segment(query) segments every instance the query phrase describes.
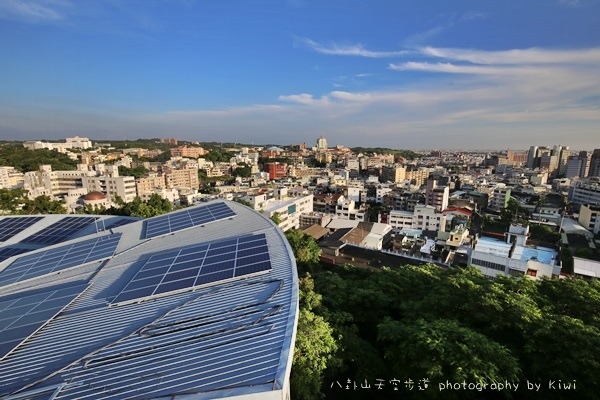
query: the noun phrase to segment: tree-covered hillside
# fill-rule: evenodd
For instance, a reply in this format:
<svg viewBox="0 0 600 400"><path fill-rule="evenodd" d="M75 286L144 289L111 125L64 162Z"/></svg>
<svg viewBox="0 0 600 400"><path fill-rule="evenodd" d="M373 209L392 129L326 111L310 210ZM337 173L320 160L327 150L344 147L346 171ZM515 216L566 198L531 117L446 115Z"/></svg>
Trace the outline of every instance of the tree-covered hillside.
<svg viewBox="0 0 600 400"><path fill-rule="evenodd" d="M70 159L69 157L56 151L44 149L31 150L27 149L21 144L11 144L0 145L0 166L12 166L22 172L33 171L37 171L40 165L48 164L51 165L53 170L75 170L79 161Z"/></svg>
<svg viewBox="0 0 600 400"><path fill-rule="evenodd" d="M293 395L299 399L326 397L344 399L388 398L485 399L491 398L536 399L598 399L600 393L600 282L575 279L534 281L527 279L500 278L495 281L487 279L476 268L453 268L445 270L433 265L368 270L349 266L322 265L314 255L313 240L295 232L290 242L303 261L298 262L301 279L301 298L310 298L310 318L320 322L310 331L313 357L325 363L327 367L307 369L306 363L295 363L292 372ZM305 335L306 322L301 310L298 337ZM306 391L311 377L321 393ZM306 346L307 340L302 340L297 345ZM307 308L307 302L301 302L301 309Z"/></svg>

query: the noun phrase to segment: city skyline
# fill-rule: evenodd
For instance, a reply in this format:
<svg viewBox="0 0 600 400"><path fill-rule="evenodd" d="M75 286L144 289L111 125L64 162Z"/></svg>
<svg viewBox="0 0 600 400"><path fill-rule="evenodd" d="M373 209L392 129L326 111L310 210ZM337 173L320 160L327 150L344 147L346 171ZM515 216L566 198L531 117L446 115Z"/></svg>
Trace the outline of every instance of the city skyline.
<svg viewBox="0 0 600 400"><path fill-rule="evenodd" d="M0 4L1 63L0 140L58 139L76 135L109 140L166 137L203 142L312 143L322 134L331 145L417 149L528 149L530 145L562 143L574 149L596 149L600 112L600 30L594 17L600 10L599 1L561 0L523 4L515 1L492 4L432 1L420 5L360 1L319 3L301 0L222 3L184 0L175 2L91 1L84 5L69 0L9 0Z"/></svg>

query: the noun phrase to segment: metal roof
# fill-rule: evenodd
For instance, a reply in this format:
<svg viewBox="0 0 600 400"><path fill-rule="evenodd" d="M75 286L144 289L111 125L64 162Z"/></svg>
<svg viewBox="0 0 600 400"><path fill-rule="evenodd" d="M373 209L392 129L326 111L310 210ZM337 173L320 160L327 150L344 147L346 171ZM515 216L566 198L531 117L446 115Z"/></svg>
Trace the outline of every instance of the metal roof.
<svg viewBox="0 0 600 400"><path fill-rule="evenodd" d="M234 218L145 239L145 220L68 241L72 243L111 233L123 232L115 253L109 258L69 269L63 273L48 274L0 288L0 301L62 285L86 282L80 295L14 348L0 363L0 398L31 394L31 398L78 399L167 398L214 398L255 394L265 398L284 398L291 367L298 312L298 282L293 254L282 232L267 218L245 206L231 202L225 203L236 214ZM259 275L185 288L176 292L120 304L112 302L153 254L197 244L258 233L266 237L272 269ZM0 263L0 276L4 268L20 256L15 256Z"/></svg>

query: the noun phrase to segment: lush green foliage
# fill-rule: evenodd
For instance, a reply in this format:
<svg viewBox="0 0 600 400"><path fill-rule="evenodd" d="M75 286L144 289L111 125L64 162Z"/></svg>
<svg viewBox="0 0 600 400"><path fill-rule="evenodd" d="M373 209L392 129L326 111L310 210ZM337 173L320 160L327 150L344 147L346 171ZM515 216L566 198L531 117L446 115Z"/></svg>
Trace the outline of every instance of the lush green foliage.
<svg viewBox="0 0 600 400"><path fill-rule="evenodd" d="M251 172L251 167L245 164L241 163L233 170L232 175L232 176L237 177L249 177L253 174Z"/></svg>
<svg viewBox="0 0 600 400"><path fill-rule="evenodd" d="M142 178L148 171L145 167L141 166L134 167L130 168L124 166L120 166L118 167L119 175L122 176L132 176L136 178Z"/></svg>
<svg viewBox="0 0 600 400"><path fill-rule="evenodd" d="M136 196L133 201L126 203L118 197L115 201L118 205L107 208L96 206L92 207L88 205L82 212L89 214L129 216L143 218L148 218L166 213L174 210L170 201L161 197L157 194L153 193L147 202L143 202L139 196Z"/></svg>
<svg viewBox="0 0 600 400"><path fill-rule="evenodd" d="M51 165L53 170L75 170L78 162L69 158L69 157L56 151L44 149L32 150L24 148L22 144L7 144L0 147L0 165L5 166L11 166L22 172L37 171L40 165Z"/></svg>
<svg viewBox="0 0 600 400"><path fill-rule="evenodd" d="M0 209L2 213L7 214L62 214L67 212L61 201L53 200L48 196L39 196L31 201L27 196L27 191L19 188L17 189L0 189Z"/></svg>
<svg viewBox="0 0 600 400"><path fill-rule="evenodd" d="M335 353L320 353L327 368L323 371L321 391L329 398L405 398L437 398L444 399L505 398L509 392L465 390L440 392L438 384L447 382L493 383L509 381L520 384L520 390L511 394L512 398L578 398L597 399L600 393L600 356L600 282L577 279L535 281L528 279L499 278L496 282L485 278L476 268L453 268L446 270L431 265L369 270L349 266L313 265L314 295L320 304L310 310L328 324L337 349ZM399 392L348 391L333 385L336 381L344 384L348 379L358 383L382 379L414 380L429 379L429 390L410 392L402 383ZM302 247L312 247L307 238L297 233L286 233L296 254L302 254ZM549 381L570 383L576 380L577 392L549 390ZM524 388L527 380L541 384L540 392L529 391ZM307 368L296 364L292 370ZM300 270L306 263L298 262ZM330 331L320 329L325 336ZM316 259L309 255L310 264Z"/></svg>
<svg viewBox="0 0 600 400"><path fill-rule="evenodd" d="M229 162L235 155L232 153L219 150L215 149L216 150L212 150L207 154L202 157L208 161L215 162Z"/></svg>
<svg viewBox="0 0 600 400"><path fill-rule="evenodd" d="M411 160L421 157L421 155L410 150L398 150L394 149L377 147L373 148L369 147L368 148L360 147L355 147L350 149L355 153L361 153L369 155L374 154L391 154L400 156L406 159Z"/></svg>

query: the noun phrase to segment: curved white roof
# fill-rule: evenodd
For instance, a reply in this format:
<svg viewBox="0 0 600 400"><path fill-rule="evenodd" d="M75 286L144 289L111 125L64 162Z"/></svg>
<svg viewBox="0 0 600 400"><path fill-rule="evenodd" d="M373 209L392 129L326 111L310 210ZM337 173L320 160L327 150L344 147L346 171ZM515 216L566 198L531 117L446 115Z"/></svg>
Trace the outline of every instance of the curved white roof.
<svg viewBox="0 0 600 400"><path fill-rule="evenodd" d="M291 366L298 311L298 283L294 257L284 235L270 220L246 206L231 202L215 202L210 204L224 203L235 216L200 225L190 226L147 239L145 233L147 221L140 221L11 257L0 263L0 279L22 257L42 254L40 264L54 253L71 260L68 269L56 269L0 288L0 397L37 394L42 398L65 399L181 398L214 398L256 394L264 398L285 398ZM203 284L180 285L173 291L148 295L123 303L113 302L130 282L145 282L138 275L147 272L150 260L157 265L179 250L191 252L202 244L231 242L231 238L252 236L265 238L270 267L257 272ZM88 257L93 261L71 266L82 250L69 253L64 247L113 233L122 233L113 255ZM27 324L28 330L10 328ZM238 250L236 257L251 256ZM192 256L192 263L203 259ZM189 212L190 208L170 214Z"/></svg>

